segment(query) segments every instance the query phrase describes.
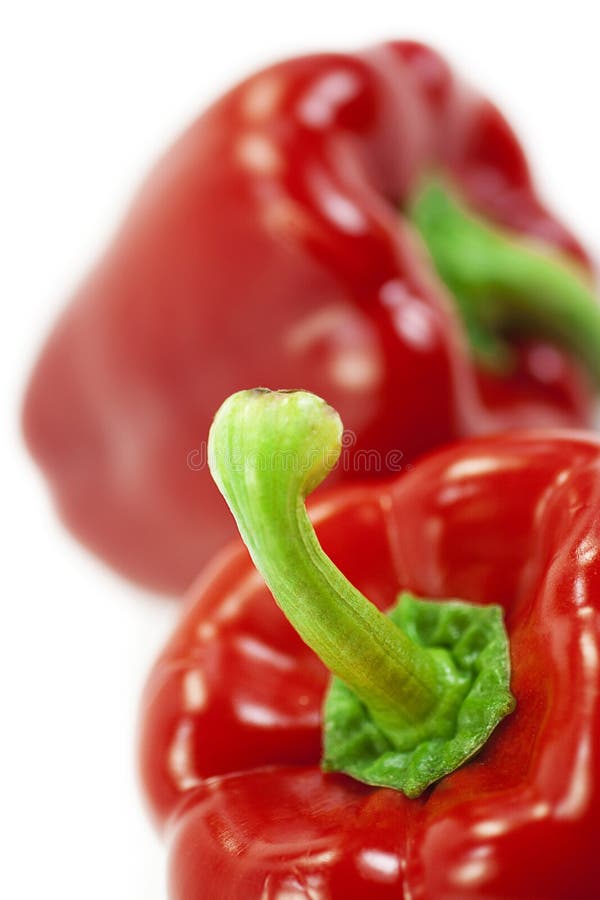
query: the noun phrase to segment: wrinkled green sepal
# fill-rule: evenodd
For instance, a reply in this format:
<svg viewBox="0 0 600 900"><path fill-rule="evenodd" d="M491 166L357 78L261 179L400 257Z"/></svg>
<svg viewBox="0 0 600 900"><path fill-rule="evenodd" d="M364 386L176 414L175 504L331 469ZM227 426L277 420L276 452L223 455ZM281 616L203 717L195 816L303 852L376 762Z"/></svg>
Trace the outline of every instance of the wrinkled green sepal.
<svg viewBox="0 0 600 900"><path fill-rule="evenodd" d="M444 601L421 600L405 592L389 615L393 622L416 643L434 654L439 664L441 678L446 680L447 688L437 709L422 725L390 730L373 721L371 714L350 688L338 678L333 678L324 705L324 756L322 765L325 770L344 772L365 783L398 789L409 797L417 797L431 784L456 769L481 749L502 718L514 709L514 699L510 692L510 661L507 637L500 607L476 605L454 600Z"/></svg>

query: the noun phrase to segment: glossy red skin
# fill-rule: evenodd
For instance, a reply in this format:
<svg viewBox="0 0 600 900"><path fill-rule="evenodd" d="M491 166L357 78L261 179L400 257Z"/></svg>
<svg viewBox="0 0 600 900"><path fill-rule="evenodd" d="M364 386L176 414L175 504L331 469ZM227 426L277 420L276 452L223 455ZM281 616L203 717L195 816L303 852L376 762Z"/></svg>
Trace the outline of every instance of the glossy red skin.
<svg viewBox="0 0 600 900"><path fill-rule="evenodd" d="M424 900L553 900L597 898L600 871L600 442L568 432L530 432L470 441L434 454L388 485L336 490L312 510L321 544L351 581L382 608L390 605L401 588L432 598L454 597L503 605L510 641L516 711L503 721L476 758L411 802L393 790L369 788L343 776L320 774L320 708L328 674L280 613L240 543L203 575L190 596L182 621L151 674L144 698L140 746L143 783L157 823L166 828L170 843L170 896L176 900L250 900L384 898Z"/></svg>
<svg viewBox="0 0 600 900"><path fill-rule="evenodd" d="M235 531L208 473L202 448L212 416L225 396L249 386L302 387L327 398L356 436L355 450L380 451L384 475L387 451L401 451L405 463L426 450L459 437L508 427L586 424L590 414L590 391L576 367L557 351L544 354L536 343L524 346L514 377L500 379L478 373L470 361L456 311L400 211L424 174L439 169L450 175L470 202L488 218L516 231L541 238L587 265L578 242L538 201L522 150L498 110L457 79L436 52L408 42L383 45L359 55L326 54L291 60L254 75L214 104L171 149L148 180L116 238L52 333L30 382L24 417L28 445L48 478L65 522L82 541L123 573L157 590L179 593ZM347 481L358 477L352 466L338 477Z"/></svg>

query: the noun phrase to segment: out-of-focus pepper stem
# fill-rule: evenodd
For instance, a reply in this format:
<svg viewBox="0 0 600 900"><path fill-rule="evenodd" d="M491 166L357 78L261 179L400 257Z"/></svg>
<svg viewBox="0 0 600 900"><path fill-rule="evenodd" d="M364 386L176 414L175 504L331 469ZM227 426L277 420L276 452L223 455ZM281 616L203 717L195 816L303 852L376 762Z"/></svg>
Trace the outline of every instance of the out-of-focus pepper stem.
<svg viewBox="0 0 600 900"><path fill-rule="evenodd" d="M513 335L546 337L567 349L585 366L596 385L600 385L600 305L586 273L559 251L491 225L467 209L443 180L433 179L421 186L410 206L409 216L424 241L441 278L452 293L464 322L473 353L482 365L500 372L510 368L511 356L509 337Z"/></svg>

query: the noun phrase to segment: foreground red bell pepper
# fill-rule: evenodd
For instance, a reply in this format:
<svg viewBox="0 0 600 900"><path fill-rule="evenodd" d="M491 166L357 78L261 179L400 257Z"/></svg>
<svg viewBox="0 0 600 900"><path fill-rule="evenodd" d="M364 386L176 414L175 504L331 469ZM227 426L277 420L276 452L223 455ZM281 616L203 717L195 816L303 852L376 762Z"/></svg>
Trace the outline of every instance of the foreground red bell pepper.
<svg viewBox="0 0 600 900"><path fill-rule="evenodd" d="M384 473L447 440L513 425L585 425L591 412L588 380L558 347L565 347L599 378L600 316L589 290L589 266L579 244L538 200L523 152L504 118L489 102L464 85L434 51L417 44L401 41L355 55L327 54L291 60L254 75L213 105L167 154L144 187L112 245L57 326L35 370L26 402L25 427L30 448L50 481L64 520L80 539L120 571L158 590L181 592L203 564L235 532L206 469L202 440L221 397L250 384L300 385L330 399L354 437L348 464L335 475L342 481L377 474L356 455L378 450Z"/></svg>
<svg viewBox="0 0 600 900"><path fill-rule="evenodd" d="M517 706L497 727L478 754L415 798L388 787L370 787L348 776L320 771L322 703L328 683L328 671L288 623L241 545L232 548L195 586L182 621L150 677L144 699L141 738L142 777L156 820L167 827L170 843L170 895L177 900L308 897L340 900L417 898L423 900L596 898L600 876L600 516L600 443L591 437L565 432L522 433L472 440L434 454L390 484L337 489L313 506L312 516L322 548L350 581L338 581L305 530L298 542L281 523L303 516L293 488L294 472L301 472L300 496L310 491L332 461L295 469L290 462L299 445L285 441L290 419L285 413L277 436L278 464L254 440L251 418L238 417L236 429L221 427L220 446L234 449L227 466L213 463L243 532L282 606L311 641L328 616L333 645L340 620L329 612L327 597L320 613L313 609L323 572L333 593L358 590L384 610L406 589L423 598L461 598L469 604L501 605L510 642L511 690ZM367 666L369 652L356 642L333 665L346 665L350 682ZM388 669L378 660L371 673L376 687ZM323 432L320 421L313 432L320 442ZM332 733L325 731L325 755Z"/></svg>

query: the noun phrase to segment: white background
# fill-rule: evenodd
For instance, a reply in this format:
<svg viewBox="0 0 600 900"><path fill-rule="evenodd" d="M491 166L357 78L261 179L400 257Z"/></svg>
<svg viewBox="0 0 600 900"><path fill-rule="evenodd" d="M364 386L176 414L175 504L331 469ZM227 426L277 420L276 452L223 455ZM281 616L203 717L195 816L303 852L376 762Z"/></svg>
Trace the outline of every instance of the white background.
<svg viewBox="0 0 600 900"><path fill-rule="evenodd" d="M390 37L418 37L433 42L507 111L527 145L547 197L595 251L600 250L598 163L600 159L598 21L590 0L566 3L478 0L331 2L165 2L123 0L30 2L8 3L0 27L1 142L0 203L2 422L2 626L0 630L0 802L7 835L1 840L0 897L80 900L164 900L164 850L147 823L136 780L134 754L136 706L145 673L177 614L176 604L150 598L116 578L80 550L55 520L45 488L22 448L18 428L18 407L25 377L44 332L67 295L108 238L136 184L157 154L211 98L248 71L286 55L317 49L350 49Z"/></svg>

